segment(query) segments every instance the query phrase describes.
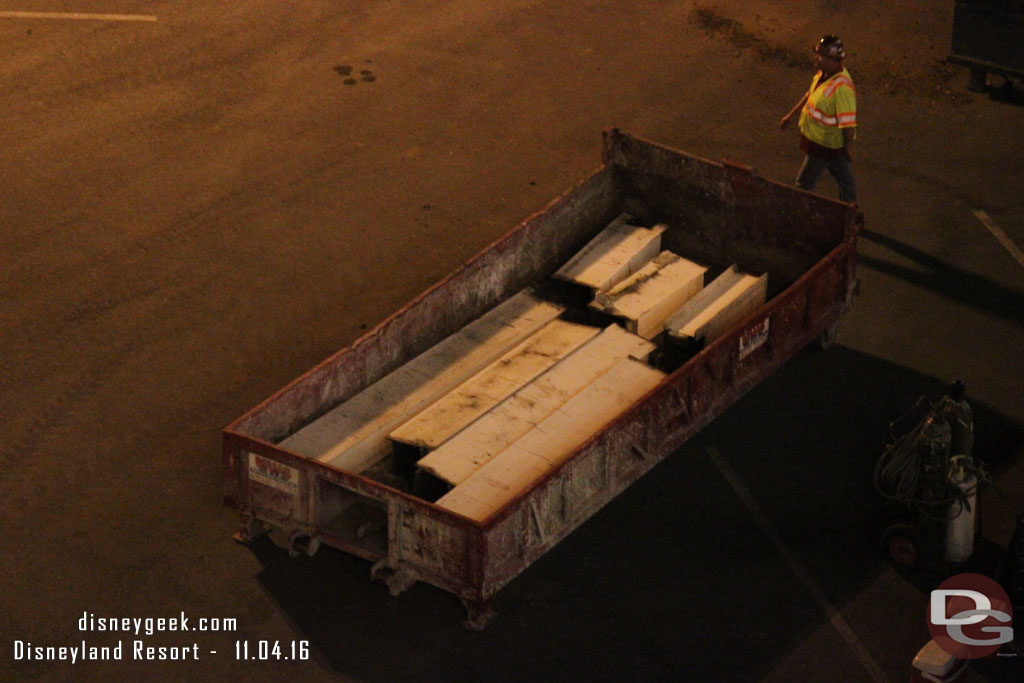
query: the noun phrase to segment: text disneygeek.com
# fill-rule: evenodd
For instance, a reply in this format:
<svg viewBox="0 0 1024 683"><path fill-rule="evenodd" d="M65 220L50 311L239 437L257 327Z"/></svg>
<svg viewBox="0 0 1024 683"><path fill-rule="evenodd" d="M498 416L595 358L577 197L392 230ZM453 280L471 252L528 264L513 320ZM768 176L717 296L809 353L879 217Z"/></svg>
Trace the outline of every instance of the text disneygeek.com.
<svg viewBox="0 0 1024 683"><path fill-rule="evenodd" d="M305 661L309 659L309 641L275 640L234 640L215 649L208 646L202 647L195 641L182 642L175 645L151 645L140 637L171 633L230 633L238 630L237 618L192 618L182 613L169 617L107 617L85 612L77 622L78 632L113 634L122 633L133 637L128 639L96 644L83 639L76 642L60 644L33 642L19 639L13 641L13 660L18 661L41 661L78 663L88 661L196 661L204 657L221 655L239 660Z"/></svg>

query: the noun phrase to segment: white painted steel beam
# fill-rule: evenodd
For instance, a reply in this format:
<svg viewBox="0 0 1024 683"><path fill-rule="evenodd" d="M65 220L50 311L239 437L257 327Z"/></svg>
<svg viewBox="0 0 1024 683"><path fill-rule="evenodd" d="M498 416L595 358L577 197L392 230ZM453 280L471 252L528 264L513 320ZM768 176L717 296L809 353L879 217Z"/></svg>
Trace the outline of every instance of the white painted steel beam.
<svg viewBox="0 0 1024 683"><path fill-rule="evenodd" d="M357 473L369 467L389 452L387 433L436 400L561 314L563 308L537 299L531 292L524 291L511 298L281 442L283 448Z"/></svg>
<svg viewBox="0 0 1024 683"><path fill-rule="evenodd" d="M455 434L600 332L599 328L554 320L507 353L442 397L389 435L391 440L430 450L437 448Z"/></svg>
<svg viewBox="0 0 1024 683"><path fill-rule="evenodd" d="M703 288L707 268L668 251L663 251L659 256L606 292L599 292L591 304L593 308L624 319L629 330L646 339L652 339L663 330L666 319Z"/></svg>
<svg viewBox="0 0 1024 683"><path fill-rule="evenodd" d="M527 491L534 482L549 471L558 467L581 445L662 381L665 374L639 362L628 358L619 361L609 370L504 450L470 477L436 502L438 506L481 522Z"/></svg>
<svg viewBox="0 0 1024 683"><path fill-rule="evenodd" d="M512 443L555 412L622 359L631 357L644 360L656 346L626 331L619 325L611 325L571 354L419 461L418 466L450 484L460 484Z"/></svg>
<svg viewBox="0 0 1024 683"><path fill-rule="evenodd" d="M703 339L707 345L763 304L766 300L767 286L767 274L756 276L743 274L735 265L727 269L710 284L687 302L666 321L665 327L671 337L682 339Z"/></svg>
<svg viewBox="0 0 1024 683"><path fill-rule="evenodd" d="M667 229L667 225L659 224L650 229L628 224L629 217L624 214L618 217L555 273L554 277L591 287L596 291L609 289L654 258L660 252L661 234Z"/></svg>

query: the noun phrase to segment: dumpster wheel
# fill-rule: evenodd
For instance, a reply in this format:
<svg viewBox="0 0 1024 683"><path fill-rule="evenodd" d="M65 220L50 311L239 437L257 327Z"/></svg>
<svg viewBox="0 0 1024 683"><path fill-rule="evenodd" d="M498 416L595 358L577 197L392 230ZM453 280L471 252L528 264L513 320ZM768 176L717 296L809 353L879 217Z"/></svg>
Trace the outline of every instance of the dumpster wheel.
<svg viewBox="0 0 1024 683"><path fill-rule="evenodd" d="M920 557L920 545L916 529L912 525L904 523L898 523L890 526L884 531L881 538L882 550L886 557L896 564L901 566L908 567L916 565Z"/></svg>
<svg viewBox="0 0 1024 683"><path fill-rule="evenodd" d="M291 538L288 549L289 555L294 558L303 555L311 557L315 555L319 549L321 544L319 537L312 537L299 533L294 533Z"/></svg>
<svg viewBox="0 0 1024 683"><path fill-rule="evenodd" d="M819 334L817 342L819 348L823 350L827 349L832 345L836 338L838 329L838 322L835 322L827 327Z"/></svg>
<svg viewBox="0 0 1024 683"><path fill-rule="evenodd" d="M243 513L240 517L239 531L234 534L233 539L236 542L243 545L248 545L267 534L269 529L267 524L248 513Z"/></svg>

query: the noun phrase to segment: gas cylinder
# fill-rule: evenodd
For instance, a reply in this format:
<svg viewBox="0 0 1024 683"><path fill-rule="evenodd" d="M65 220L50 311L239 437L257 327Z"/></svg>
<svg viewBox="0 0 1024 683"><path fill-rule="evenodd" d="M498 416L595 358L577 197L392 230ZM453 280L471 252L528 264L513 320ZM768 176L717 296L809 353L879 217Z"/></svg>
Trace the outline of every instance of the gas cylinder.
<svg viewBox="0 0 1024 683"><path fill-rule="evenodd" d="M951 440L951 429L948 423L941 414L934 412L923 422L920 436L922 452L921 462L922 470L923 499L927 501L936 501L944 498L947 486Z"/></svg>
<svg viewBox="0 0 1024 683"><path fill-rule="evenodd" d="M951 457L952 469L949 480L960 492L959 499L948 507L946 526L945 557L948 562L960 563L967 561L973 553L977 500L977 480L975 476L965 471L963 466L966 456L957 456Z"/></svg>
<svg viewBox="0 0 1024 683"><path fill-rule="evenodd" d="M952 456L964 455L971 458L974 444L973 427L973 412L966 398L965 384L960 380L956 380L951 387L949 396L943 401L941 409L944 418L951 428L951 435L950 452Z"/></svg>
<svg viewBox="0 0 1024 683"><path fill-rule="evenodd" d="M919 526L922 546L928 563L941 562L944 555L947 520L947 508L942 505L949 497L949 452L951 440L951 430L949 425L938 411L933 411L924 422L921 429L919 449L921 449L919 494L918 499L922 507L923 514L919 516Z"/></svg>
<svg viewBox="0 0 1024 683"><path fill-rule="evenodd" d="M965 385L960 379L951 386L949 395L942 401L940 412L950 428L950 466L949 470L950 490L959 493L959 498L951 504L947 512L946 529L945 555L946 561L958 563L966 561L972 555L976 521L977 489L977 479L970 471L973 465L972 456L974 439L973 432L973 413L966 399Z"/></svg>

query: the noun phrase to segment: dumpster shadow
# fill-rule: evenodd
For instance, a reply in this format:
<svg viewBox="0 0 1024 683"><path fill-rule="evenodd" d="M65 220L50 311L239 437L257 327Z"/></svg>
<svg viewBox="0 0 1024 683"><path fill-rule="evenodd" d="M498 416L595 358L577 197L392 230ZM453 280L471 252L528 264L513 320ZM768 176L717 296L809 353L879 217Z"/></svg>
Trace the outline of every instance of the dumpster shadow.
<svg viewBox="0 0 1024 683"><path fill-rule="evenodd" d="M892 427L922 398L935 403L949 391L948 382L840 346L823 353L804 352L784 368L697 436L715 441L732 452L731 461L744 477L766 514L781 527L790 530L798 556L803 534L815 540L802 558L812 570L820 563L821 586L828 597L840 603L851 595L844 587L856 587L854 577L865 573L882 556L881 533L893 521L909 521L910 514L903 506L883 499L874 486L874 467L895 433ZM974 416L975 456L997 481L1004 472L1024 462L1024 427L970 398L970 377L965 378ZM954 570L993 573L1004 539L988 539L978 538L976 555L968 565ZM1006 492L983 486L978 525L984 537L987 501L1012 503ZM931 580L947 577L940 574L902 573L922 588L933 588ZM843 558L834 566L829 565L830 556ZM903 420L904 431L912 425Z"/></svg>
<svg viewBox="0 0 1024 683"><path fill-rule="evenodd" d="M925 270L898 265L885 260L859 254L857 259L859 264L921 286L977 309L986 311L1024 328L1024 293L1006 287L987 278L969 273L936 258L916 248L892 238L869 230L864 230L859 233L860 238L873 242L917 263Z"/></svg>
<svg viewBox="0 0 1024 683"><path fill-rule="evenodd" d="M842 609L888 568L878 540L890 514L871 484L874 465L888 438L888 425L921 395L937 398L944 394L947 382L835 345L828 352L802 352L524 572L495 599L499 617L482 633L461 628L464 611L455 597L420 584L395 598L368 577L371 564L325 547L317 556L292 559L267 540L252 546L263 567L258 581L309 643L321 666L345 676L367 681L676 680L757 680L818 629L830 630L827 618L708 456L711 446L733 467L774 528L832 605ZM981 405L974 404L977 450L996 474L1020 463L1024 428ZM909 619L923 619L915 606L909 606ZM878 624L892 619L879 608ZM894 681L906 672L892 670Z"/></svg>

